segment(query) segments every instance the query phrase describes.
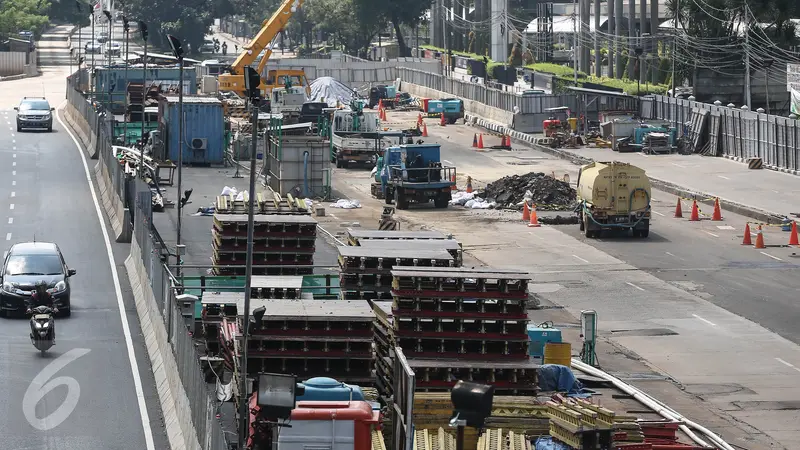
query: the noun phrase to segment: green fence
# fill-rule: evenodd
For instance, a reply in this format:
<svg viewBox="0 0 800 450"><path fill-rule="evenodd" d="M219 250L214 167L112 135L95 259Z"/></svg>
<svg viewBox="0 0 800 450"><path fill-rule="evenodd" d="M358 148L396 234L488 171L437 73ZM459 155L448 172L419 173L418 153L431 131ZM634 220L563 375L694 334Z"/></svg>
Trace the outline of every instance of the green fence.
<svg viewBox="0 0 800 450"><path fill-rule="evenodd" d="M203 294L206 290L214 292L243 292L245 284L245 277L241 276L200 276L188 277L183 277L183 285L185 288L185 293L197 296L201 301ZM320 275L307 275L303 276L302 292L311 292L315 299L335 299L339 298L339 278L338 274L322 274ZM198 320L201 316L202 306L199 301L196 306L195 315Z"/></svg>

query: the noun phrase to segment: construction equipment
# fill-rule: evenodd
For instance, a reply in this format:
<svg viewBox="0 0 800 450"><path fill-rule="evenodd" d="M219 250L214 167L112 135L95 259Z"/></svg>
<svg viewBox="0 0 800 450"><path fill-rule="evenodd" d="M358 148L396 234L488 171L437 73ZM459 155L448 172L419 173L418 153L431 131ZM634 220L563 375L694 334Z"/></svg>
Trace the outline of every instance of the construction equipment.
<svg viewBox="0 0 800 450"><path fill-rule="evenodd" d="M283 124L293 124L300 123L299 119L302 111L303 106L307 100L306 93L302 87L288 85L288 86L272 88L270 96L270 108L269 112L275 114L283 114Z"/></svg>
<svg viewBox="0 0 800 450"><path fill-rule="evenodd" d="M651 216L651 184L644 170L628 163L618 162L593 162L580 168L577 183L577 196L580 204L576 210L581 231L588 237L598 237L603 230L617 229L632 230L633 235L645 238L649 235L649 228Z"/></svg>
<svg viewBox="0 0 800 450"><path fill-rule="evenodd" d="M464 119L465 115L464 105L462 100L454 98L446 98L448 99L433 100L429 100L427 104L427 111L429 118L431 115L438 117L444 116L445 121L450 124L455 124L458 119Z"/></svg>
<svg viewBox="0 0 800 450"><path fill-rule="evenodd" d="M569 131L570 124L569 123L569 107L556 107L554 108L549 108L545 109L546 113L550 114L549 118L543 121L543 128L545 137L553 137L558 133L565 133Z"/></svg>
<svg viewBox="0 0 800 450"><path fill-rule="evenodd" d="M230 67L230 74L219 74L219 90L223 92L234 92L242 97L246 97L244 75L244 68L253 64L261 56L256 71L263 76L265 66L272 54L273 42L276 38L285 28L289 20L302 5L304 0L285 0L268 20L264 21L259 32L250 42L242 47L242 51ZM281 70L276 69L268 71L266 79L262 78L262 82L259 87L262 93L262 98L269 98L273 88L289 85L305 87L307 97L311 95L310 85L303 70ZM263 56L260 55L263 49Z"/></svg>
<svg viewBox="0 0 800 450"><path fill-rule="evenodd" d="M333 117L330 129L331 162L335 162L338 168L345 168L350 162L370 166L374 165L383 149L392 145L402 144L404 135L400 132L380 132L378 114L373 111L364 111L362 102L353 101L349 109L340 109L333 111Z"/></svg>
<svg viewBox="0 0 800 450"><path fill-rule="evenodd" d="M387 204L393 204L400 210L407 209L410 203L426 203L433 200L436 208L446 208L452 197L451 192L456 183L456 168L442 166L440 155L440 144L406 144L395 147L390 147L385 150L380 167L376 174L380 182L373 183L371 191L376 198L379 191Z"/></svg>

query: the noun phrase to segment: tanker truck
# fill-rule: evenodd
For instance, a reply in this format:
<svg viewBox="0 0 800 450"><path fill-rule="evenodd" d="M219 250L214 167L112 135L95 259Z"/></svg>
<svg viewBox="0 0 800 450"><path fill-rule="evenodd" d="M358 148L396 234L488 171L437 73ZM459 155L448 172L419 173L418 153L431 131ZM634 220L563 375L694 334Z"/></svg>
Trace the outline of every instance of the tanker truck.
<svg viewBox="0 0 800 450"><path fill-rule="evenodd" d="M580 168L577 183L577 195L579 204L576 210L580 228L587 238L599 237L603 230L631 230L634 237L648 238L651 215L651 184L644 170L628 163L618 162L594 162Z"/></svg>

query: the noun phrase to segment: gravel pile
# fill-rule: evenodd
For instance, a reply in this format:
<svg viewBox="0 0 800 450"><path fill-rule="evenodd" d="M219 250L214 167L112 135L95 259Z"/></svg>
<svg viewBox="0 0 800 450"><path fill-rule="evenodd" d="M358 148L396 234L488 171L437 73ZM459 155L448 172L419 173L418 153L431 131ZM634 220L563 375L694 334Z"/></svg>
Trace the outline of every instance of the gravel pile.
<svg viewBox="0 0 800 450"><path fill-rule="evenodd" d="M532 172L524 175L516 175L504 177L487 185L483 193L483 197L490 201L496 202L498 206L514 208L521 208L523 203L526 199L535 204L539 210L560 209L574 205L576 198L576 191L566 182L555 179L541 172Z"/></svg>

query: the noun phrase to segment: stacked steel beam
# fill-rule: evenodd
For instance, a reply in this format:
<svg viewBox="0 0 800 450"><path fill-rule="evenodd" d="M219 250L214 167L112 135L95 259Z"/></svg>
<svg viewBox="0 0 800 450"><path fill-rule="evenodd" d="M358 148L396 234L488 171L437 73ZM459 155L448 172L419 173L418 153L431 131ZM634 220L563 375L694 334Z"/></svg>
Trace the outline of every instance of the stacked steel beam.
<svg viewBox="0 0 800 450"><path fill-rule="evenodd" d="M253 275L303 275L313 273L313 258L315 249L317 222L308 215L286 214L259 214L254 217L254 250L253 257ZM248 218L246 214L223 214L215 213L213 223L213 264L218 275L245 275L245 269L247 248ZM226 266L243 266L241 267L224 267Z"/></svg>
<svg viewBox="0 0 800 450"><path fill-rule="evenodd" d="M391 300L391 292L392 280L391 269L396 266L423 267L453 267L455 263L453 256L445 250L433 248L428 250L421 250L397 248L374 248L358 246L338 246L339 256L341 297L346 300L362 299L369 300Z"/></svg>
<svg viewBox="0 0 800 450"><path fill-rule="evenodd" d="M372 325L374 315L367 301L320 300L252 299L251 312L260 307L267 308L260 325L251 323L248 339L248 373L251 377L260 372L292 373L302 378L326 376L345 382L363 383L372 381L371 369L373 332ZM239 315L235 320L224 318L220 341L226 353L225 357L232 368L238 367L242 338L241 334L243 315ZM243 305L238 305L238 310L243 313Z"/></svg>
<svg viewBox="0 0 800 450"><path fill-rule="evenodd" d="M507 271L488 268L396 267L391 271L393 279L392 344L401 347L411 367L417 374L417 388L421 390L447 390L459 379L490 383L495 386L497 392L515 394L535 394L537 389L536 364L530 361L528 354L527 311L529 274L516 271Z"/></svg>
<svg viewBox="0 0 800 450"><path fill-rule="evenodd" d="M374 331L374 348L375 352L374 363L374 367L376 386L381 396L389 400L393 394L393 386L392 382L393 378L394 359L395 357L392 332L392 302L380 301L373 301L371 303L375 315L375 319L373 327Z"/></svg>

